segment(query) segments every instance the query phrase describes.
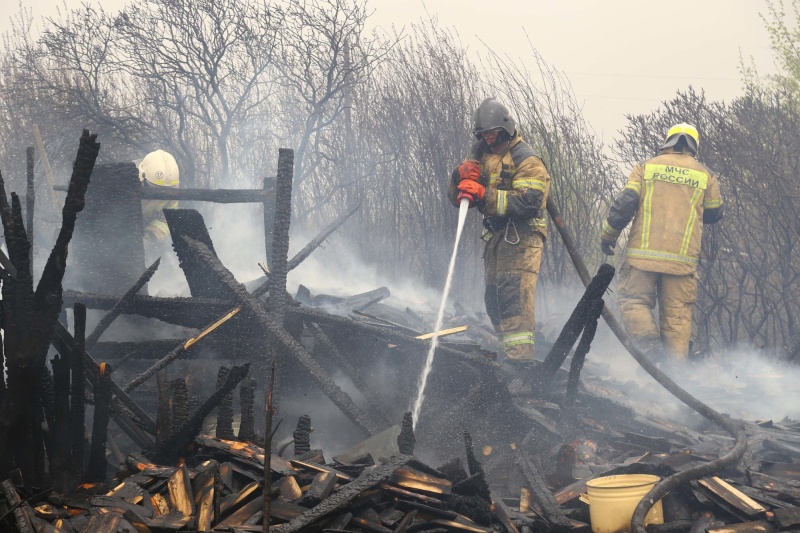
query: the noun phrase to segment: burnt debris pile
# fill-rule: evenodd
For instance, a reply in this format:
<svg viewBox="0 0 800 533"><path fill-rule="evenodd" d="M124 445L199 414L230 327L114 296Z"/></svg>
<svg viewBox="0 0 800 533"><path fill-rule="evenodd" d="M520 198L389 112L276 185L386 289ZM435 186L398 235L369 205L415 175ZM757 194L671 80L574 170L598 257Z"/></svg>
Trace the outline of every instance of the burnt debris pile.
<svg viewBox="0 0 800 533"><path fill-rule="evenodd" d="M33 197L27 198L25 216L21 200L13 192L9 203L0 179L0 209L8 254L0 253L4 376L0 393L0 530L28 532L264 531L393 532L486 532L591 531L592 479L639 473L677 481L661 502L663 514L647 531L790 531L800 527L800 424L789 421L736 422L746 436L746 452L732 465L694 477L681 474L715 462L735 445L725 432L700 420L678 424L666 414L649 411L584 371L614 268L602 266L552 345L538 344L547 357L530 374L512 373L496 362L497 341L485 320L456 305L444 324L422 413L416 425L409 412L431 334L431 314L397 302L386 287L344 296L316 293L309 283L290 296L286 286L287 273L298 266L359 208L341 214L294 256L288 257L293 151L280 150L276 175L257 190L141 189L129 164L94 165L100 146L87 131L81 138L56 243L35 287L31 257ZM220 258L201 212L183 207L164 212L174 252L191 296L169 297L148 295L147 287L162 263L156 260L147 268L141 237L141 202L156 200L263 205L266 260L262 277L242 285ZM136 318L137 334L126 340L110 340L109 330ZM110 206L126 223L109 225ZM270 368L278 368L273 387Z"/></svg>

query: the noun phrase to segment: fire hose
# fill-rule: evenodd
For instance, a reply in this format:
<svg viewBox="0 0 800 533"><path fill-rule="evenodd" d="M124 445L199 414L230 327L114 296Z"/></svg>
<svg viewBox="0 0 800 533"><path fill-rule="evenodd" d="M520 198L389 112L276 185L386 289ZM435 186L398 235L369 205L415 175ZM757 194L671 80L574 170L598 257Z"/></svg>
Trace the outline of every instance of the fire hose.
<svg viewBox="0 0 800 533"><path fill-rule="evenodd" d="M735 444L728 452L717 459L685 470L660 481L647 493L636 507L631 520L631 528L634 533L645 533L644 520L647 513L655 503L681 484L707 476L739 461L747 447L747 440L744 428L739 422L716 411L690 394L678 385L649 359L643 352L636 347L610 309L605 305L602 315L609 327L623 345L644 370L668 391L685 404L707 419L722 427L735 438ZM550 196L546 202L547 211L556 227L583 284L588 287L591 277L579 252L574 237L561 216L560 211Z"/></svg>

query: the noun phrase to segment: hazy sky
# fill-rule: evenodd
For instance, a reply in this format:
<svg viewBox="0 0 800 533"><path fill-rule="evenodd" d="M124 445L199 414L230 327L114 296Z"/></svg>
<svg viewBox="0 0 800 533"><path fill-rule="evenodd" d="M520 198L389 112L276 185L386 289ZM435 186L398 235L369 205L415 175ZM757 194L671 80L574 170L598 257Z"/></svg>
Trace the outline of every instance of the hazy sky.
<svg viewBox="0 0 800 533"><path fill-rule="evenodd" d="M464 44L476 52L488 47L514 58L530 59L530 50L526 34L546 61L567 74L593 128L608 143L623 125L625 113L646 113L674 95L677 89L702 88L711 99L729 100L741 93L740 54L749 62L751 55L761 73L768 74L776 71L767 33L758 13L766 11L766 0L671 0L667 3L648 0L424 0L368 0L373 12L371 25L385 28L407 26L431 15L437 17L440 25L456 28ZM33 8L36 15L51 16L63 1L69 6L78 6L82 0L23 0L21 5ZM120 8L126 0L102 0L107 11ZM0 31L9 29L9 15L3 15Z"/></svg>

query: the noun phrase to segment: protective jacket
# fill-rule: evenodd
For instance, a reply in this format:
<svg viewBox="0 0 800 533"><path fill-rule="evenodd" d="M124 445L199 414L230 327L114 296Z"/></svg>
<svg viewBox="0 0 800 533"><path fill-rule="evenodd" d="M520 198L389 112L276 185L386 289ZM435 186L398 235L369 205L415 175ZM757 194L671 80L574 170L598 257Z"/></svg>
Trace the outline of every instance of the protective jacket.
<svg viewBox="0 0 800 533"><path fill-rule="evenodd" d="M486 310L503 345L505 355L509 360L530 363L535 359L535 292L547 228L543 216L551 179L542 161L516 132L506 152L494 155L484 141L479 141L473 146L469 157L480 161L481 176L479 181L487 188L484 199L477 202L477 207L484 216L484 230L485 300ZM449 197L453 205L458 205L457 199L458 169L450 180Z"/></svg>
<svg viewBox="0 0 800 533"><path fill-rule="evenodd" d="M646 271L678 275L690 274L696 271L699 260L703 225L716 223L723 218L723 205L717 177L691 155L666 149L657 156L634 168L623 190L615 200L603 225L601 239L608 242L615 242L624 228L633 220L626 248L626 261L633 267Z"/></svg>
<svg viewBox="0 0 800 533"><path fill-rule="evenodd" d="M493 154L484 141L478 141L473 145L470 157L480 161L481 175L480 183L486 187L486 195L482 201L477 202L477 208L484 216L484 225L489 232L505 231L508 221L514 221L517 231L528 232L526 226L546 239L547 235L546 220L543 216L550 185L550 177L541 159L517 132L512 139L507 150L502 154ZM454 206L458 206L458 174L455 170L450 183L448 195Z"/></svg>
<svg viewBox="0 0 800 533"><path fill-rule="evenodd" d="M169 228L162 210L167 209L177 209L180 203L176 200L149 200L142 202L143 224L146 232L150 233L158 241L164 241L169 234Z"/></svg>

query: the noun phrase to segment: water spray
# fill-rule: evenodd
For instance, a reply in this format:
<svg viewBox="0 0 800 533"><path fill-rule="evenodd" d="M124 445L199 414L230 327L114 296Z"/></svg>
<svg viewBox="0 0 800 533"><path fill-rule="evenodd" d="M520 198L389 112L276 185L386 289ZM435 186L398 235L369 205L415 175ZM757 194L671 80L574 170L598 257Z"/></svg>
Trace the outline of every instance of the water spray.
<svg viewBox="0 0 800 533"><path fill-rule="evenodd" d="M458 196L459 204L459 212L457 230L444 288L441 298L433 334L423 369L418 382L418 392L412 408L413 429L416 429L424 397L425 389L429 375L431 371L440 331L442 327L444 311L451 286L459 242L465 222L469 207L473 204L474 199L470 194L462 193Z"/></svg>

